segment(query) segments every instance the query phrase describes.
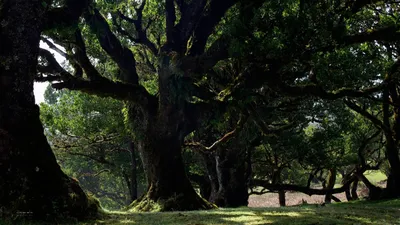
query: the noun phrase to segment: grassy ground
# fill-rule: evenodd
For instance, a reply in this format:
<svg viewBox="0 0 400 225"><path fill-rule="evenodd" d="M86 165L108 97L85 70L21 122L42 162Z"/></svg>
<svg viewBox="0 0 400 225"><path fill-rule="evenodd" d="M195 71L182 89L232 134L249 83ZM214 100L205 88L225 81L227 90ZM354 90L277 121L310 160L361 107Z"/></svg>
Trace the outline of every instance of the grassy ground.
<svg viewBox="0 0 400 225"><path fill-rule="evenodd" d="M66 224L89 225L124 225L128 224L137 225L233 225L250 225L273 224L291 225L344 224L377 224L381 225L400 224L400 199L397 200L372 202L361 201L349 203L340 203L323 206L317 205L305 205L281 208L250 208L224 209L205 211L180 212L158 213L134 213L112 212L108 213L104 218L100 220L82 223L68 223ZM36 225L44 223L8 223L0 221L0 225L7 224L25 224Z"/></svg>
<svg viewBox="0 0 400 225"><path fill-rule="evenodd" d="M371 201L358 201L332 204L323 206L316 204L307 204L280 208L276 207L258 208L250 208L246 207L234 209L222 209L206 211L177 212L157 213L129 213L117 211L107 212L102 219L82 223L60 221L57 223L48 223L52 224L99 225L125 225L129 224L134 225L263 225L267 224L296 225L309 225L358 224L368 224L385 225L396 224L400 225L400 199L395 200L370 202ZM12 225L16 224L27 225L45 225L45 223L19 222L6 222L0 220L0 225Z"/></svg>
<svg viewBox="0 0 400 225"><path fill-rule="evenodd" d="M388 179L387 178L385 174L379 171L368 171L364 173L364 174L370 182L376 185L377 184L378 184L384 180Z"/></svg>
<svg viewBox="0 0 400 225"><path fill-rule="evenodd" d="M118 224L169 225L249 225L274 224L280 224L284 225L289 224L305 225L318 224L379 224L383 225L396 224L400 224L400 199L398 200L372 202L360 201L352 203L340 203L323 206L315 205L305 205L292 207L278 208L253 208L223 209L208 211L182 212L160 213L130 213L114 212L109 214L106 219L94 221L89 223L81 223L81 225L98 224L107 224L114 225Z"/></svg>
<svg viewBox="0 0 400 225"><path fill-rule="evenodd" d="M317 195L309 196L308 195L296 192L286 192L286 205L291 206L300 204L304 201L310 204L319 204L325 201L324 200L325 196L321 195ZM267 193L262 195L251 195L249 198L249 207L279 207L278 193ZM385 182L387 178L382 172L378 171L368 171L363 174L370 180L371 183L383 187L387 184ZM358 186L358 194L360 198L362 198L368 195L368 190L361 181ZM342 201L347 201L344 193L341 193L333 195ZM336 188L342 187L341 180L342 179L340 175L338 175L337 180ZM314 185L313 188L320 189L323 187L320 185Z"/></svg>

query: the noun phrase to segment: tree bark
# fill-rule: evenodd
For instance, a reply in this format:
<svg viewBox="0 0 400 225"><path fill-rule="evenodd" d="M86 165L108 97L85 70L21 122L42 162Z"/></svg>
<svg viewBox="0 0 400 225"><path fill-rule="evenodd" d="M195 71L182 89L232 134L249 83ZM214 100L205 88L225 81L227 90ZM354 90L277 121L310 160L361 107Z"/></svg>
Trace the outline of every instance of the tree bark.
<svg viewBox="0 0 400 225"><path fill-rule="evenodd" d="M131 156L131 169L130 188L130 193L131 201L132 201L136 200L138 196L137 181L137 164L136 160L135 147L133 142L130 142L129 144L129 148Z"/></svg>
<svg viewBox="0 0 400 225"><path fill-rule="evenodd" d="M151 102L145 106L132 103L134 102L127 103L128 109L129 119L132 125L132 131L147 179L148 187L147 192L136 201L131 204L132 210L143 211L167 211L208 209L215 208L215 206L199 196L194 189L186 174L182 158L182 151L181 147L184 142L184 138L195 129L195 124L197 121L197 113L186 100L183 94L184 90L178 89L183 83L176 74L175 67L170 56L166 54L162 54L158 70L159 80L159 94L156 102Z"/></svg>
<svg viewBox="0 0 400 225"><path fill-rule="evenodd" d="M359 180L363 182L367 187L369 190L368 199L373 200L378 200L382 198L382 194L383 190L381 188L374 185L362 174L361 174L359 175L358 176Z"/></svg>
<svg viewBox="0 0 400 225"><path fill-rule="evenodd" d="M203 156L206 166L208 177L210 184L210 194L207 196L202 196L204 197L215 204L218 205L216 201L217 197L218 199L219 182L217 172L215 155L213 154L204 154Z"/></svg>
<svg viewBox="0 0 400 225"><path fill-rule="evenodd" d="M359 183L358 179L356 180L352 183L351 190L351 200L357 200L359 199L357 191L358 187L358 181Z"/></svg>
<svg viewBox="0 0 400 225"><path fill-rule="evenodd" d="M331 203L332 197L332 192L331 192L334 187L336 180L336 176L337 172L336 169L330 169L328 175L327 179L327 183L326 187L328 191L328 192L325 197L325 203Z"/></svg>
<svg viewBox="0 0 400 225"><path fill-rule="evenodd" d="M199 189L200 189L200 195L205 199L209 199L209 198L211 194L211 184L207 175L200 175L192 173L188 175L190 180L193 184L193 182L197 184Z"/></svg>
<svg viewBox="0 0 400 225"><path fill-rule="evenodd" d="M211 184L211 193L209 201L221 207L233 207L248 206L248 186L247 186L245 161L240 159L240 150L221 149L213 156L206 158L207 162L207 172L208 172Z"/></svg>
<svg viewBox="0 0 400 225"><path fill-rule="evenodd" d="M286 205L286 197L285 192L284 190L280 190L278 191L279 199L279 204L281 207L285 207Z"/></svg>
<svg viewBox="0 0 400 225"><path fill-rule="evenodd" d="M35 105L33 91L33 80L36 74L36 70L40 36L43 18L46 11L42 1L36 0L2 0L0 4L0 19L1 23L0 32L0 137L0 208L4 216L21 212L28 212L35 219L52 219L58 217L74 217L82 219L97 212L98 206L97 202L90 201L77 182L64 174L57 163L54 155L44 135L44 130L39 118L39 107Z"/></svg>
<svg viewBox="0 0 400 225"><path fill-rule="evenodd" d="M181 153L181 147L177 137L158 137L156 132L146 136L144 140L138 141L138 150L141 154L142 161L146 172L148 183L148 187L147 191L141 198L134 202L131 206L134 210L143 211L173 211L188 210L209 209L214 207L197 194L193 188L185 172L184 166Z"/></svg>
<svg viewBox="0 0 400 225"><path fill-rule="evenodd" d="M392 139L391 137L390 140L387 140L386 149L386 156L387 156L390 168L389 171L389 175L387 181L386 189L384 190L382 194L382 198L393 198L400 197L400 163L398 147Z"/></svg>
<svg viewBox="0 0 400 225"><path fill-rule="evenodd" d="M399 109L394 107L394 111L393 115L394 119L394 124L391 130L390 127L390 121L391 113L389 104L385 102L383 105L383 123L387 129L384 132L386 139L385 154L389 163L389 175L387 181L387 185L385 189L381 194L380 198L393 198L400 197L400 162L398 145L400 137L400 124ZM388 81L388 88L383 90L383 99L389 101L391 97L394 98L397 103L400 102L397 92L396 86L391 79L392 74L384 81Z"/></svg>

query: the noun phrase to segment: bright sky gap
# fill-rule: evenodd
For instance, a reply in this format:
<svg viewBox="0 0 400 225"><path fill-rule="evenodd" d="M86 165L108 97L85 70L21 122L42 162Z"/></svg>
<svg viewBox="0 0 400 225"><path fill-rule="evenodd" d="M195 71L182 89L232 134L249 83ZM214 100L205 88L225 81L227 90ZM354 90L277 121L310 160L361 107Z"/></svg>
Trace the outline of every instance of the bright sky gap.
<svg viewBox="0 0 400 225"><path fill-rule="evenodd" d="M46 89L46 88L49 84L49 82L35 82L34 85L34 89L35 103L37 104L41 104L39 103L44 102L44 93ZM63 57L58 53L48 47L48 45L41 41L40 44L40 48L42 48L48 50L52 53L53 53L58 63L61 65L65 58ZM58 48L63 49L61 46L57 45L56 45Z"/></svg>

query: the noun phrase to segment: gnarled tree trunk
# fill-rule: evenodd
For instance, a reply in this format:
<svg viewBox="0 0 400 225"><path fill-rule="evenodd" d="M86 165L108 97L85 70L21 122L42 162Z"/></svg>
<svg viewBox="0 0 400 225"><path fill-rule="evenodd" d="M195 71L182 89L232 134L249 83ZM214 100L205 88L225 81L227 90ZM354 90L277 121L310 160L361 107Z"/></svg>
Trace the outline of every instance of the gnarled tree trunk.
<svg viewBox="0 0 400 225"><path fill-rule="evenodd" d="M185 172L184 166L181 153L181 144L176 136L168 137L160 136L158 131L147 133L144 139L138 141L138 151L140 152L148 183L148 190L144 195L132 204L133 210L144 211L171 211L186 210L209 209L214 207L209 203L197 194L191 184Z"/></svg>
<svg viewBox="0 0 400 225"><path fill-rule="evenodd" d="M207 162L207 171L210 179L211 187L211 193L209 200L219 206L224 207L231 207L248 206L248 188L246 178L246 172L245 161L239 158L240 151L236 149L232 150L228 149L221 149L214 154L204 158Z"/></svg>
<svg viewBox="0 0 400 225"><path fill-rule="evenodd" d="M44 135L44 130L39 119L39 107L35 105L33 93L33 81L36 71L39 43L43 18L46 8L41 0L1 0L0 5L0 41L1 45L0 50L0 208L4 216L17 213L24 213L36 219L51 219L55 217L75 217L82 219L97 212L97 202L91 202L75 180L71 179L62 172L50 147Z"/></svg>
<svg viewBox="0 0 400 225"><path fill-rule="evenodd" d="M216 207L199 196L194 189L186 174L182 158L182 147L185 136L194 130L195 111L191 111L190 106L181 95L176 93L183 91L178 89L179 82L171 68L169 56L165 56L161 61L162 62L159 69L159 96L157 104L151 105L146 109L136 107L132 104L130 107L130 116L133 123L135 138L147 178L148 184L148 191L137 201L133 202L131 206L134 210L145 211L168 211L187 210L210 209Z"/></svg>

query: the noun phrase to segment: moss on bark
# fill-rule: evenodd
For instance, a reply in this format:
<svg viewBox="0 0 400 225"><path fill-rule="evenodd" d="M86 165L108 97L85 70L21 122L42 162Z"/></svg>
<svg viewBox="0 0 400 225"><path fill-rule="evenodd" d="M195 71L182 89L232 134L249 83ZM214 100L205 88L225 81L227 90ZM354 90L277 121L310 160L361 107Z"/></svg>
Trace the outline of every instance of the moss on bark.
<svg viewBox="0 0 400 225"><path fill-rule="evenodd" d="M198 194L188 197L182 194L169 197L170 198L160 198L156 201L150 198L149 194L145 194L139 199L133 202L129 207L129 211L134 212L153 212L174 211L178 211L201 210L206 210L219 208L217 206L211 203L197 195Z"/></svg>

